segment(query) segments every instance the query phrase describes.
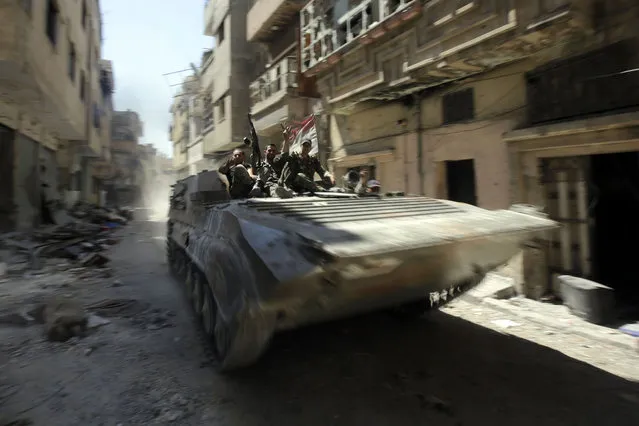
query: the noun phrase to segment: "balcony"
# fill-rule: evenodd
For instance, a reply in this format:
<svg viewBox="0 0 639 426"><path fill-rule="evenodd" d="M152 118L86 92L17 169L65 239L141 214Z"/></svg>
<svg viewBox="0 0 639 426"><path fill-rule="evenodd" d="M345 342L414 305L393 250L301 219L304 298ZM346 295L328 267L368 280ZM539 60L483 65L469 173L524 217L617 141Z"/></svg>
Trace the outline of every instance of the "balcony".
<svg viewBox="0 0 639 426"><path fill-rule="evenodd" d="M70 74L68 57L69 53L64 27L59 24L55 32L56 44L52 43L40 23L45 21L43 14L44 7L33 7L31 18L22 7L23 1L3 2L0 8L0 74L3 78L0 82L0 98L22 105L29 115L40 121L45 127L56 133L62 139L77 140L85 138L85 106L79 95L80 70L75 67L74 74ZM61 14L67 12L62 9ZM70 75L74 77L73 82Z"/></svg>
<svg viewBox="0 0 639 426"><path fill-rule="evenodd" d="M294 22L297 15L307 1L305 0L254 0L247 16L247 40L251 42L256 42L267 41L277 32L282 28L288 26Z"/></svg>
<svg viewBox="0 0 639 426"><path fill-rule="evenodd" d="M99 80L100 86L103 96L107 97L112 95L114 91L114 81L113 70L111 61L104 60L100 60L100 76Z"/></svg>
<svg viewBox="0 0 639 426"><path fill-rule="evenodd" d="M294 115L301 119L306 112L306 98L298 98L298 61L295 55L285 57L273 64L256 80L250 84L251 102L251 111L256 129L263 134L275 133L281 131L279 124L290 120Z"/></svg>
<svg viewBox="0 0 639 426"><path fill-rule="evenodd" d="M345 0L331 2L312 0L300 12L300 34L302 49L301 71L307 76L317 76L319 88L333 110L347 112L356 103L368 100L391 100L435 86L486 71L497 66L528 57L548 48L562 46L587 34L590 29L589 11L580 8L583 2L566 0L532 0L528 2L497 2L489 0L436 1L384 0L380 1L364 0L354 5L340 16L333 16L335 8Z"/></svg>
<svg viewBox="0 0 639 426"><path fill-rule="evenodd" d="M573 57L557 60L531 71L527 74L528 120L529 125L537 125L575 119L576 118L639 110L639 82L634 71L639 69L639 55L635 49L636 39L628 39Z"/></svg>

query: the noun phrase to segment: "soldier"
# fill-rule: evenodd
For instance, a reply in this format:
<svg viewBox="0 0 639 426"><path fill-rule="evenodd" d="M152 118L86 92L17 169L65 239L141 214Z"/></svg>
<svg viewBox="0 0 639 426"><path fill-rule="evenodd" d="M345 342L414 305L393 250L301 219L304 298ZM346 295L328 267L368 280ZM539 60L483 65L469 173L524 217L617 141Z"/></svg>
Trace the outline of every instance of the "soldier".
<svg viewBox="0 0 639 426"><path fill-rule="evenodd" d="M289 198L294 195L292 191L279 182L281 172L288 159L288 153L276 155L277 148L275 144L269 144L266 148L264 152L265 161L262 162L258 169L257 176L257 180L254 187L251 192L251 196L257 196L266 195L272 197ZM284 142L283 149L287 144L287 132L285 129L284 136Z"/></svg>
<svg viewBox="0 0 639 426"><path fill-rule="evenodd" d="M366 169L362 169L359 174L359 181L355 187L354 192L359 195L365 195L368 191L367 185L369 173Z"/></svg>
<svg viewBox="0 0 639 426"><path fill-rule="evenodd" d="M220 167L218 171L226 176L229 182L229 192L232 198L244 198L248 197L250 192L254 185L255 181L255 176L253 175L251 166L245 162L245 153L239 148L234 150L232 156L227 160L225 164Z"/></svg>
<svg viewBox="0 0 639 426"><path fill-rule="evenodd" d="M312 143L309 139L302 142L302 149L300 153L288 154L288 148L283 149L282 155L287 154L289 159L282 173L281 181L297 192L317 192L323 189L315 183L314 178L315 172L321 177L325 185L330 185L331 187L335 185L335 180L333 176L322 167L318 158L309 154L312 147Z"/></svg>
<svg viewBox="0 0 639 426"><path fill-rule="evenodd" d="M379 181L374 179L367 181L368 194L374 194L379 195L381 191L381 185Z"/></svg>

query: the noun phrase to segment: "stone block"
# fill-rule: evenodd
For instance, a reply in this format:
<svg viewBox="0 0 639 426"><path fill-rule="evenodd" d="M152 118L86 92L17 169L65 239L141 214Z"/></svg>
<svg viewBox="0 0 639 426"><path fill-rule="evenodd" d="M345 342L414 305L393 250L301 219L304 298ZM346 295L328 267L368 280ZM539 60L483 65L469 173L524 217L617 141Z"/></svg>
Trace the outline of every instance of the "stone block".
<svg viewBox="0 0 639 426"><path fill-rule="evenodd" d="M615 298L613 289L598 283L582 278L565 275L557 276L560 286L561 296L565 305L569 308L572 313L589 322L596 324L606 324L612 322L615 318Z"/></svg>

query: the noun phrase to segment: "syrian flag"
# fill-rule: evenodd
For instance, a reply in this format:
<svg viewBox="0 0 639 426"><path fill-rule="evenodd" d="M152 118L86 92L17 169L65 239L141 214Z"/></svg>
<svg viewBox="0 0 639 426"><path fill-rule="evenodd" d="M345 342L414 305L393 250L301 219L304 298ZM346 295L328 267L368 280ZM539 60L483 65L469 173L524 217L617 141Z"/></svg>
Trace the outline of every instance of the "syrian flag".
<svg viewBox="0 0 639 426"><path fill-rule="evenodd" d="M289 149L291 153L297 153L301 152L302 142L306 140L310 140L312 144L310 155L316 155L318 152L318 148L319 142L317 133L315 115L311 115L301 122L294 122L290 125L292 135Z"/></svg>

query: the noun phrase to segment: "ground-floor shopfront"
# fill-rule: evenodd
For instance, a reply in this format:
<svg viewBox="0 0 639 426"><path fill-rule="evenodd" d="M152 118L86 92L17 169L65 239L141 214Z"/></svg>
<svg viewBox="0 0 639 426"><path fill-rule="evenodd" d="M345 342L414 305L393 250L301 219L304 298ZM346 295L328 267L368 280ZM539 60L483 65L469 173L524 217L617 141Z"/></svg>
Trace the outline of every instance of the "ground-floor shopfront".
<svg viewBox="0 0 639 426"><path fill-rule="evenodd" d="M513 201L522 202L544 206L549 216L560 223L560 227L545 237L540 247L545 254L546 280L537 280L529 291L536 296L558 292L554 278L560 273L588 278L613 288L619 299L625 304L639 306L639 287L634 267L636 261L634 247L639 239L639 126L639 113L627 113L528 128L507 133L504 138L509 147L511 167L513 171L512 188Z"/></svg>

